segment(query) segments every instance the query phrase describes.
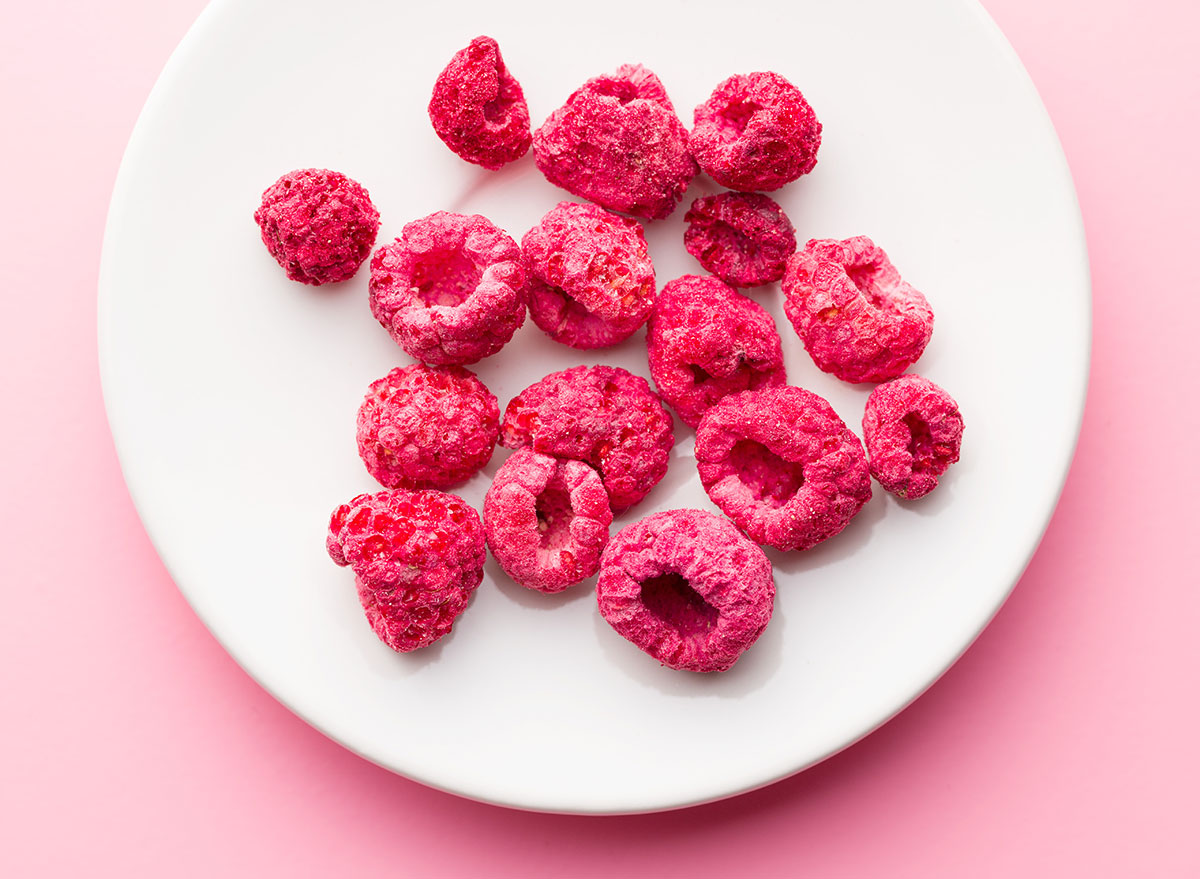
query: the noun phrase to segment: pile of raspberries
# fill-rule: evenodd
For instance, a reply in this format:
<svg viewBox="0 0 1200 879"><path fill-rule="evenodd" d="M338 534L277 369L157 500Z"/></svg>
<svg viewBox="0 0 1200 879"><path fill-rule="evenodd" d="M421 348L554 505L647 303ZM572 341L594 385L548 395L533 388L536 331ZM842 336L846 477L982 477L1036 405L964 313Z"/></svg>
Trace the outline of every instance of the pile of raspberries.
<svg viewBox="0 0 1200 879"><path fill-rule="evenodd" d="M337 507L328 525L327 550L337 564L350 567L370 626L384 643L401 653L428 646L447 635L481 581L488 550L507 574L526 588L554 594L597 575L598 609L617 632L668 667L704 672L726 670L758 639L771 617L776 587L763 546L803 551L841 532L872 496L871 476L887 491L909 501L927 495L959 454L963 424L956 402L936 384L905 371L921 356L934 328L932 308L869 237L808 241L801 249L783 208L767 195L815 168L822 126L800 90L777 72L735 74L719 84L685 128L657 75L637 64L586 81L533 132L523 92L490 37L478 37L452 58L435 82L428 112L436 134L461 158L494 171L529 152L548 181L589 203L561 201L518 241L483 216L440 212L413 221L370 259L369 301L373 316L415 361L372 382L357 414L357 443L362 462L384 488ZM306 169L285 174L265 192L255 218L268 249L291 279L318 286L351 278L374 248L380 216L361 184L333 170ZM468 366L501 350L528 315L541 330L561 344L583 350L613 346L647 326L648 371L654 383L615 366L577 366L543 377L501 407ZM879 382L867 400L860 439L821 396L786 382L781 339L767 310L735 289L782 282L786 315L818 368L850 383ZM608 536L614 515L636 506L665 475L674 438L671 410L696 432L695 457L701 483L722 515L686 508L653 514ZM685 246L709 275L687 274L658 288L641 223L668 217L700 171L731 191L694 200L686 214ZM497 444L514 450L497 472L480 513L446 489L472 477L489 461Z"/></svg>

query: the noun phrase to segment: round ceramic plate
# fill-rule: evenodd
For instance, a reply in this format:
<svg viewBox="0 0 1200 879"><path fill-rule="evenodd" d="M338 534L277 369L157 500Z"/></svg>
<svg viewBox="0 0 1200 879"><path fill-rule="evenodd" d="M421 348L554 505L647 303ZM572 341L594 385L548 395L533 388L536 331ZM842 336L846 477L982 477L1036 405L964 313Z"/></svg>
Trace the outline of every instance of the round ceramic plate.
<svg viewBox="0 0 1200 879"><path fill-rule="evenodd" d="M106 404L127 483L150 535L187 600L232 656L281 702L328 735L383 767L463 796L530 809L582 812L652 811L720 798L783 778L847 746L899 711L953 663L1001 605L1039 542L1067 472L1082 412L1089 352L1089 282L1084 240L1071 179L1050 121L1017 58L984 12L970 0L654 4L629 0L579 6L554 2L421 4L301 0L219 0L203 14L167 66L132 135L110 208L100 285L100 352ZM729 73L774 69L801 87L825 126L815 172L775 194L804 239L870 234L935 308L936 332L916 370L946 387L960 402L967 424L963 457L929 498L903 504L879 491L846 531L807 553L772 553L779 599L764 637L726 674L708 676L667 670L622 639L597 615L592 581L552 597L514 586L489 559L484 582L450 637L415 655L396 655L374 637L358 605L351 574L326 558L323 535L331 509L356 494L377 489L355 453L354 413L369 382L409 360L368 313L366 272L330 289L290 283L263 247L251 216L265 187L293 167L337 168L365 184L382 214L381 244L413 219L440 209L483 214L518 237L565 194L542 179L530 156L496 174L461 162L436 139L424 111L434 78L455 51L481 32L496 37L539 122L586 78L637 61L658 72L683 119ZM610 351L579 352L554 344L528 321L505 350L474 368L502 403L546 373L580 363L611 363L648 376L643 332ZM789 380L821 394L857 430L869 387L845 385L815 369L785 318L778 285L746 291L770 310L783 336ZM662 508L712 507L697 481L691 431L679 425L669 473L644 502L614 522L615 529ZM700 268L682 248L683 209L646 229L660 284ZM507 451L499 449L488 468L458 490L476 507ZM698 177L686 199L718 190Z"/></svg>

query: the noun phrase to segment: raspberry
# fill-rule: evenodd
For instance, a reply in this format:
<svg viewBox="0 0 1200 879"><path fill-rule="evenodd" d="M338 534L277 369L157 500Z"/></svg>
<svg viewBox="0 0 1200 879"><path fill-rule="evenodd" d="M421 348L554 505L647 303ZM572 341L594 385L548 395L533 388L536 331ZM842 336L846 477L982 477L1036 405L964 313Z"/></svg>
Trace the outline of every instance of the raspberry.
<svg viewBox="0 0 1200 879"><path fill-rule="evenodd" d="M357 442L360 455L369 472L385 487L442 488L469 478L489 461L498 437L499 417L497 399L471 371L459 366L432 368L420 363L392 370L388 375L372 383L357 415Z"/></svg>
<svg viewBox="0 0 1200 879"><path fill-rule="evenodd" d="M613 366L579 366L549 375L522 391L507 404L501 429L501 445L513 449L528 446L544 454L587 462L600 471L614 514L640 501L666 473L670 449L674 441L671 417L645 379Z"/></svg>
<svg viewBox="0 0 1200 879"><path fill-rule="evenodd" d="M361 495L338 507L331 516L327 540L329 554L338 565L349 565L355 573L359 598L373 631L392 649L404 653L429 645L447 635L481 581L485 556L484 532L478 514L459 497L437 491L412 492L394 488L370 495Z"/></svg>
<svg viewBox="0 0 1200 879"><path fill-rule="evenodd" d="M373 315L409 355L432 365L473 363L502 349L525 320L525 274L516 242L483 216L438 212L405 225L400 238L377 250L371 261L370 302Z"/></svg>
<svg viewBox="0 0 1200 879"><path fill-rule="evenodd" d="M964 423L957 404L949 394L933 382L916 375L905 375L874 388L867 401L863 421L863 430L872 474L886 491L911 500L922 497L937 487L939 478L951 464L959 459Z"/></svg>
<svg viewBox="0 0 1200 879"><path fill-rule="evenodd" d="M781 75L771 72L754 72L730 77L718 85L708 100L696 108L693 128L688 145L700 168L722 186L741 191L772 191L812 170L820 144L822 126L800 91Z"/></svg>
<svg viewBox="0 0 1200 879"><path fill-rule="evenodd" d="M553 339L576 348L587 349L610 346L628 337L646 321L654 302L654 271L640 224L595 206L562 201L523 237L521 247L528 278L529 310L533 321Z"/></svg>
<svg viewBox="0 0 1200 879"><path fill-rule="evenodd" d="M771 618L775 593L771 565L763 551L740 534L727 520L701 510L674 510L657 513L623 528L613 539L603 554L597 592L600 612L619 634L670 668L702 672L726 671L757 640Z"/></svg>
<svg viewBox="0 0 1200 879"><path fill-rule="evenodd" d="M613 74L590 79L569 97L565 105L554 111L532 137L536 165L551 183L607 208L649 219L662 219L673 211L698 169L687 148L687 133L657 76L640 65L623 65Z"/></svg>
<svg viewBox="0 0 1200 879"><path fill-rule="evenodd" d="M521 585L547 593L556 593L593 575L599 567L600 555L608 541L608 527L613 519L607 492L598 473L587 464L576 460L562 461L526 448L516 451L499 470L484 500L484 520L489 549L506 573Z"/></svg>
<svg viewBox="0 0 1200 879"><path fill-rule="evenodd" d="M436 80L428 112L436 133L450 149L466 161L494 170L523 156L528 150L532 140L528 107L521 87L504 64L497 42L489 36L474 38L467 47L457 52Z"/></svg>
<svg viewBox="0 0 1200 879"><path fill-rule="evenodd" d="M706 410L729 394L764 387L773 387L786 383L781 341L771 317L761 306L712 277L686 275L668 283L659 294L650 319L647 339L650 370L658 391L688 425L696 428Z"/></svg>
<svg viewBox="0 0 1200 879"><path fill-rule="evenodd" d="M864 235L844 240L812 240L789 260L783 283L785 312L815 364L824 371L850 383L885 381L902 373L920 357L933 332L933 314L924 296L901 278L884 251Z"/></svg>
<svg viewBox="0 0 1200 879"><path fill-rule="evenodd" d="M799 387L781 387L741 393L724 399L705 414L696 435L695 452L700 479L713 502L755 542L784 550L807 549L841 531L872 495L868 466L861 443L823 398Z"/></svg>
<svg viewBox="0 0 1200 879"><path fill-rule="evenodd" d="M380 224L379 214L371 201L367 190L355 181L338 172L321 169L300 169L285 174L263 193L261 205L254 214L263 242L290 279L314 286L346 280L354 275L373 246Z"/></svg>
<svg viewBox="0 0 1200 879"><path fill-rule="evenodd" d="M778 204L767 196L755 193L725 193L695 199L684 218L688 225L684 239L686 249L710 272L734 287L758 286L782 279L787 260L796 250L796 238L792 224Z"/></svg>

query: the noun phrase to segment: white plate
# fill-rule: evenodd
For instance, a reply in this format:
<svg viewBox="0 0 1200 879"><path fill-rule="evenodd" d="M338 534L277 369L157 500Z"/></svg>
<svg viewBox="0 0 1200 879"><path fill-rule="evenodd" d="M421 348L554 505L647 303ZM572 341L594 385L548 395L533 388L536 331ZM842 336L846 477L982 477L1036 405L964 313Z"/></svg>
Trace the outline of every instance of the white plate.
<svg viewBox="0 0 1200 879"><path fill-rule="evenodd" d="M1091 330L1086 249L1071 179L1050 121L1013 52L981 9L969 0L656 4L624 0L595 4L463 2L448 4L219 0L202 15L166 68L131 136L108 218L100 287L100 350L106 404L127 483L150 535L187 600L232 656L270 692L317 728L370 760L431 785L478 799L533 809L595 813L655 810L719 798L787 776L845 747L899 711L953 663L999 607L1027 563L1050 517L1071 457L1084 399ZM800 85L826 127L816 171L778 194L802 239L870 234L935 307L936 333L917 369L955 394L967 421L965 454L935 495L907 506L877 493L846 533L805 554L773 554L779 593L774 619L759 643L727 675L701 676L664 669L617 636L597 614L589 584L550 598L507 583L494 565L450 638L416 656L397 656L375 639L359 610L350 574L324 556L324 527L334 505L375 486L354 452L354 413L368 382L408 360L368 314L365 271L338 289L313 289L287 281L263 248L251 216L262 190L284 171L309 165L340 169L367 185L384 218L379 242L390 241L407 221L438 209L483 213L517 237L563 196L526 159L496 175L461 162L439 143L424 112L433 79L452 53L478 33L495 35L539 122L585 78L637 60L657 71L684 117L729 73L773 68ZM554 344L528 322L506 349L476 368L502 403L545 373L581 362L608 362L647 375L643 333L616 349L586 355ZM819 392L857 429L868 388L845 385L816 370L781 314L778 286L752 293L777 318L791 382ZM696 480L692 432L682 427L665 481L614 528L659 509L710 505ZM699 268L682 249L682 210L648 231L660 283ZM505 451L460 491L477 508ZM688 198L716 188L698 178Z"/></svg>

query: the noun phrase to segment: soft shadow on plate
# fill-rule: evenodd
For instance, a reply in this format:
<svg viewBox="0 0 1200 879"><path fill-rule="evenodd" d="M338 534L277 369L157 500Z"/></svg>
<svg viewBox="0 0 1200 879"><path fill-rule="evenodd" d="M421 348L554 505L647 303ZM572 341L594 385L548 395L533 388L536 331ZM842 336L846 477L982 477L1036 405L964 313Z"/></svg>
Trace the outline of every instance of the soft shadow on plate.
<svg viewBox="0 0 1200 879"><path fill-rule="evenodd" d="M484 567L486 576L485 581L490 578L502 594L520 606L540 611L557 609L591 595L594 596L596 580L595 575L558 593L544 593L521 585L510 578L490 555Z"/></svg>
<svg viewBox="0 0 1200 879"><path fill-rule="evenodd" d="M446 210L460 214L486 191L511 185L524 185L519 182L526 177L533 177L542 180L533 159L532 149L525 156L494 171L471 165L470 169L476 175L462 189Z"/></svg>
<svg viewBox="0 0 1200 879"><path fill-rule="evenodd" d="M887 505L881 490L876 486L871 498L862 509L840 533L805 551L782 551L767 547L763 547L777 574L791 575L829 565L859 553L868 542L875 525L884 517Z"/></svg>
<svg viewBox="0 0 1200 879"><path fill-rule="evenodd" d="M731 699L739 699L763 686L776 672L782 664L785 621L777 600L770 622L760 637L728 671L717 673L699 673L668 668L619 635L598 612L594 618L597 641L607 660L639 684L657 689L665 695L679 697L715 696Z"/></svg>

